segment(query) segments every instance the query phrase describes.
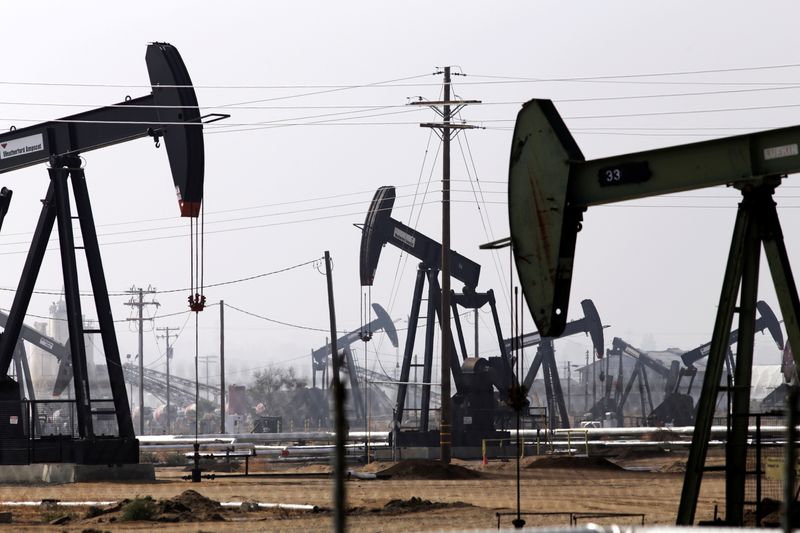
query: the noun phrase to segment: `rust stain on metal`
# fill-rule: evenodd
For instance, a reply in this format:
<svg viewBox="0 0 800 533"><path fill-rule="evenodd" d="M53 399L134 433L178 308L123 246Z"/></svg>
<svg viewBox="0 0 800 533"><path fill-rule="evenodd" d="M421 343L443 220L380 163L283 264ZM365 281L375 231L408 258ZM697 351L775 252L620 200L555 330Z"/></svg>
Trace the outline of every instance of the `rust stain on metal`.
<svg viewBox="0 0 800 533"><path fill-rule="evenodd" d="M538 224L538 235L533 237L539 241L532 243L534 248L539 250L540 254L544 255L547 265L553 264L551 253L550 238L549 232L545 230L549 227L546 211L550 208L541 201L543 196L540 191L538 181L535 177L534 172L528 171L528 178L532 192L533 208ZM547 275L552 281L554 273L548 269ZM544 203L548 203L546 199Z"/></svg>
<svg viewBox="0 0 800 533"><path fill-rule="evenodd" d="M511 158L511 164L512 166L518 163L521 156L524 150L524 148L531 135L530 133L523 138L517 141L517 143L512 147Z"/></svg>

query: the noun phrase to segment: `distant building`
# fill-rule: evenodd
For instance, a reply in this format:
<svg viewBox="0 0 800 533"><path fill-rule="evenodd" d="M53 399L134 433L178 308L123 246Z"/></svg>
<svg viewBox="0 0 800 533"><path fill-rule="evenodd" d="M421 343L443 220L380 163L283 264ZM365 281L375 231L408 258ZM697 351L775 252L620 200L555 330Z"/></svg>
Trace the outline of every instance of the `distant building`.
<svg viewBox="0 0 800 533"><path fill-rule="evenodd" d="M53 398L53 389L58 371L59 364L55 356L37 346L26 344L31 374L37 399ZM52 338L62 344L67 344L69 339L66 303L62 296L58 301L52 303L49 309L49 317L46 322L34 322L33 327L39 332ZM87 370L90 382L94 381L96 376L94 358L95 346L99 341L99 335L85 335Z"/></svg>

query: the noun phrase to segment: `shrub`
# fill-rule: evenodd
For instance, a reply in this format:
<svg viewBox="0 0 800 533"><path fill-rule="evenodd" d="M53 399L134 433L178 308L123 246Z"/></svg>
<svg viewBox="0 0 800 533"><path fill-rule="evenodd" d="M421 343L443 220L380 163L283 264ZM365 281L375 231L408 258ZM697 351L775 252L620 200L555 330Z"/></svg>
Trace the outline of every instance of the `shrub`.
<svg viewBox="0 0 800 533"><path fill-rule="evenodd" d="M157 458L155 453L151 451L140 451L139 456L139 462L143 464L153 464L157 462Z"/></svg>
<svg viewBox="0 0 800 533"><path fill-rule="evenodd" d="M155 502L149 495L144 497L137 497L131 500L126 504L122 508L121 520L126 521L142 521L153 520L157 513Z"/></svg>

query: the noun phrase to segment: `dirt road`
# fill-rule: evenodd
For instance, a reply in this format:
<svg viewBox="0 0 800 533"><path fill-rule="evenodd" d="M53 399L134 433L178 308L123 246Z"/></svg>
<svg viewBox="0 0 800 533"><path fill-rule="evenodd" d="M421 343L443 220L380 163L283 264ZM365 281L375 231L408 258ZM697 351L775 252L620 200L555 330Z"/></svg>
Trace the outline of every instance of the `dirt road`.
<svg viewBox="0 0 800 533"><path fill-rule="evenodd" d="M468 473L436 475L430 467L395 469L396 475L386 480L352 480L347 481L348 525L352 531L421 531L496 528L496 512L511 512L516 504L514 462L486 464L476 463L457 463L457 469L468 469ZM521 503L524 512L644 513L646 524L674 524L683 477L675 466L681 459L670 456L630 460L628 466L668 471L631 471L603 461L571 460L550 464L524 460L521 478ZM330 508L332 483L329 478L220 478L192 484L181 479L184 472L176 468L159 469L156 483L82 483L52 486L0 486L0 500L9 501L53 499L66 500L119 500L147 495L156 500L174 498L189 488L214 501L250 501L307 504ZM244 511L236 509L207 514L189 511L178 517L164 515L169 531L325 531L331 529L331 512ZM67 517L57 528L61 531L147 531L160 524L140 521L122 522L118 512L87 518L88 508L7 507L0 510L11 511L18 531L40 530L50 520ZM698 508L697 519L711 518L715 502L723 500L724 484L720 476L706 475ZM564 515L524 516L529 525L569 525L569 518ZM639 517L592 520L599 523L638 523ZM367 466L370 471L386 470L391 464ZM501 523L509 527L512 516L504 516ZM206 520L186 522L187 517ZM319 465L305 470L320 471Z"/></svg>

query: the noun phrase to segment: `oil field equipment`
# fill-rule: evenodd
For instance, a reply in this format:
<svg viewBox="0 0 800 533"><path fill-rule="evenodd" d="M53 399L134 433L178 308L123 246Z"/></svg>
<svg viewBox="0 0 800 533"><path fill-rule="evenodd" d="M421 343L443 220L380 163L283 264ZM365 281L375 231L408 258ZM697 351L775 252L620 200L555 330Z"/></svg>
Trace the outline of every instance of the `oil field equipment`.
<svg viewBox="0 0 800 533"><path fill-rule="evenodd" d="M358 420L363 421L367 418L364 409L364 394L366 394L366 387L363 392L358 382L358 368L350 347L353 343L362 341L366 342L367 337L371 338L371 334L378 331L384 331L388 337L393 347L398 347L398 340L396 327L387 312L378 303L373 303L372 308L376 315L375 319L357 330L352 331L338 338L336 343L341 357L344 357L344 364L349 376L352 396L352 403ZM321 380L322 388L328 387L328 381L329 359L331 355L330 342L311 352L312 367L312 387L316 387L317 373L321 373ZM365 332L369 332L369 336L365 336Z"/></svg>
<svg viewBox="0 0 800 533"><path fill-rule="evenodd" d="M606 387L604 396L589 410L593 418L598 418L608 413L612 413L617 418L617 426L624 427L624 408L633 387L634 382L638 382L642 417L653 411L653 396L647 372L648 368L665 380L664 395L674 389L680 373L680 365L679 361L673 361L669 368L663 363L652 358L645 352L626 342L616 336L611 342L611 348L608 352L609 360L615 355L618 359L618 368L615 388L613 384L614 377L606 373ZM626 355L635 361L633 369L627 383L623 388L623 359ZM689 416L692 416L694 406L690 395L689 400ZM615 389L613 397L610 392Z"/></svg>
<svg viewBox="0 0 800 533"><path fill-rule="evenodd" d="M138 365L128 362L123 365L123 372L126 383L138 387L142 382L146 391L165 403L167 396L167 373L145 367L143 379L140 375ZM184 408L195 403L196 386L205 397L213 396L215 403L220 393L220 388L204 383L197 383L193 380L170 374L169 379L170 396L175 396L173 400L178 408Z"/></svg>
<svg viewBox="0 0 800 533"><path fill-rule="evenodd" d="M734 313L739 313L739 328L731 400L731 428L726 444L726 483L725 522L732 527L743 523L749 411L759 264L763 245L796 364L800 353L799 303L773 196L785 175L800 171L800 127L791 127L587 161L551 101L534 99L526 103L518 114L511 148L508 191L511 238L517 271L530 312L543 335L559 335L566 323L576 242L584 211L591 206L722 185L737 187L743 196L738 208L696 419L677 518L678 525L693 524L713 419Z"/></svg>
<svg viewBox="0 0 800 533"><path fill-rule="evenodd" d="M709 352L711 343L706 343L680 355L683 366L675 359L668 369L661 361L653 359L645 352L618 338L614 338L609 355L619 356L619 368L616 391L612 399L608 393L592 410L592 415L596 416L601 412L610 411L616 413L618 426L623 426L625 406L634 383L637 382L640 396L642 420L649 426L689 426L695 423L695 407L692 395L694 380L698 371L695 364L705 358ZM779 320L766 302L758 300L756 307L760 315L755 324L755 332L769 332L779 349L783 349L784 342ZM664 379L663 400L654 406L653 393L647 373L648 368ZM637 361L623 391L622 357L626 355ZM727 374L733 377L734 359L731 349L726 351L725 363ZM729 333L728 346L736 345L738 339L738 329ZM689 377L689 382L684 392L680 391L683 377Z"/></svg>
<svg viewBox="0 0 800 533"><path fill-rule="evenodd" d="M679 409L678 403L687 403L680 399L683 395L691 398L692 388L697 371L695 363L708 356L711 346L711 341L701 346L682 354L681 359L685 367L681 368L674 390L665 397L664 402L655 408L648 418L651 423L657 424L672 423L676 425L694 425L695 409L691 411L691 419L687 418ZM763 301L756 302L756 308L760 316L756 321L754 328L755 332L768 332L780 351L784 350L784 336L778 319L768 304ZM727 374L733 377L735 368L735 361L730 348L726 352L725 362ZM731 332L728 339L728 345L732 346L738 343L738 329ZM689 382L685 394L680 393L681 380L685 376L689 376ZM683 420L678 421L677 416Z"/></svg>
<svg viewBox="0 0 800 533"><path fill-rule="evenodd" d="M541 368L543 374L545 388L548 422L548 428L570 428L569 417L555 358L554 343L555 338L543 337L537 332L522 335L517 338L517 347L522 348L537 346L537 352L525 375L523 382L524 389L530 392L538 372ZM581 302L584 318L568 322L559 338L563 338L580 333L588 334L591 338L593 346L594 357L601 358L604 352L604 326L601 321L597 310L592 300L587 299ZM514 344L514 338L504 340L506 351L510 353Z"/></svg>
<svg viewBox="0 0 800 533"><path fill-rule="evenodd" d="M27 358L22 341L26 341L54 356L59 364L57 375L54 383L52 392L53 396L59 396L69 384L72 376L72 369L70 359L69 347L23 323L21 327L15 359L16 375L18 380L25 379L24 390L20 382L20 390L28 400L35 400L35 392ZM0 327L5 328L8 320L8 314L0 310Z"/></svg>
<svg viewBox="0 0 800 533"><path fill-rule="evenodd" d="M151 137L158 147L164 141L182 217L199 217L203 192L204 152L202 126L203 121L189 75L177 49L168 43L148 44L145 60L152 88L150 94L63 118L0 134L0 174L42 163L49 163L49 186L0 343L0 375L4 376L0 390L0 464L26 464L36 462L64 462L82 464L138 464L139 446L134 432L100 253L84 171L81 167L80 153L144 137ZM19 385L8 374L53 225L57 223L68 322L70 359L74 388L74 408L77 420L77 434L54 439L38 438L23 423L23 405L19 399ZM87 372L84 334L101 335L113 401L92 399ZM84 249L98 320L98 329L85 329L83 323L75 251L79 247ZM115 420L113 431L96 431L99 417ZM82 248L74 245L73 218L78 219L83 240ZM76 216L71 215L68 180L72 183Z"/></svg>
<svg viewBox="0 0 800 533"><path fill-rule="evenodd" d="M475 291L480 275L480 265L450 249L451 276L464 284L463 292L451 294L451 303L461 355L451 358L451 369L456 391L453 401L453 446L480 445L481 439L507 437L508 433L495 430L495 417L499 411L509 410L502 405L507 400L512 386L517 382L512 370L512 362L503 340L493 291L479 292ZM393 427L400 430L407 409L406 402L416 334L426 279L428 283L424 355L423 362L418 431L398 431L396 445L401 446L436 446L439 442L438 432L430 430L431 388L434 337L437 319L441 320L441 289L437 278L441 267L442 249L441 244L391 217L395 196L395 187L385 186L378 189L373 198L362 229L360 256L360 274L362 286L372 286L383 245L392 244L420 261L417 272L398 388ZM457 308L478 309L487 305L490 307L501 353L500 357L480 358L477 353L470 357L467 350ZM451 344L451 353L458 354L452 334L449 339L442 340ZM494 392L496 388L499 401Z"/></svg>

